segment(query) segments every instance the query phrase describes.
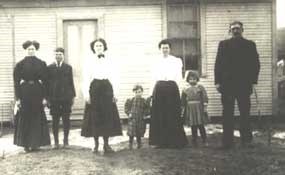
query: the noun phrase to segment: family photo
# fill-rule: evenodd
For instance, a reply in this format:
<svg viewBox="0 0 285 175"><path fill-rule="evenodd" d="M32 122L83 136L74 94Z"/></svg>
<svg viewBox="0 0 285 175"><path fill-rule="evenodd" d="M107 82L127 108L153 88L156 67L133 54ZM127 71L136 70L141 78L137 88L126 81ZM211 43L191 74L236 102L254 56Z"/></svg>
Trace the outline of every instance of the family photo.
<svg viewBox="0 0 285 175"><path fill-rule="evenodd" d="M14 0L8 1L0 0L0 164L1 174L14 175L38 174L95 175L280 175L285 171L285 19L284 0L139 0Z"/></svg>

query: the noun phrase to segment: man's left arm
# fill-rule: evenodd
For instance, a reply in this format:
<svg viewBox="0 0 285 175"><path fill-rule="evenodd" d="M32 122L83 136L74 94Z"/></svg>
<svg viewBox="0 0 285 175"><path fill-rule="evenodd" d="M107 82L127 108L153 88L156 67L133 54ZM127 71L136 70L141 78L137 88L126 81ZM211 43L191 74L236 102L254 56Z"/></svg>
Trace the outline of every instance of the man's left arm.
<svg viewBox="0 0 285 175"><path fill-rule="evenodd" d="M251 54L252 53L251 57L252 63L252 84L257 84L258 80L258 78L260 70L260 64L259 55L257 51L256 45L253 41L252 43L252 50Z"/></svg>
<svg viewBox="0 0 285 175"><path fill-rule="evenodd" d="M72 95L71 93L72 99L76 96L76 94L74 84L73 75L73 71L71 65L70 67L70 70L69 77L70 75L69 80L70 85L69 83L71 89Z"/></svg>

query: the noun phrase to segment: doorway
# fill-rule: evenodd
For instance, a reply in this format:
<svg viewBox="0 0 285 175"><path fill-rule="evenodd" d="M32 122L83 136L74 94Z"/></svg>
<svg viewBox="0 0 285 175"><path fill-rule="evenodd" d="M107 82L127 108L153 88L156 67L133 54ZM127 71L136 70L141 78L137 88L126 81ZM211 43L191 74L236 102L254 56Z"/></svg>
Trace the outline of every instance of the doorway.
<svg viewBox="0 0 285 175"><path fill-rule="evenodd" d="M98 29L98 20L63 20L63 39L65 51L65 62L72 66L73 70L73 75L76 92L76 96L74 100L72 115L73 119L78 117L82 120L82 116L85 102L83 97L81 85L82 83L82 70L84 69L83 64L85 59L91 56L92 54L90 47L90 43L97 37Z"/></svg>

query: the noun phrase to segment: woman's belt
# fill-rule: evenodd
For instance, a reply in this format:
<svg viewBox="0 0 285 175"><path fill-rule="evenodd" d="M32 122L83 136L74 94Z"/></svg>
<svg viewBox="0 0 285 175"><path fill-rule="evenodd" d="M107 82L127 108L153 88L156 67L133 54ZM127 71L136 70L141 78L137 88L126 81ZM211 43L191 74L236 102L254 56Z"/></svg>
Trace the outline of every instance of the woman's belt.
<svg viewBox="0 0 285 175"><path fill-rule="evenodd" d="M189 101L186 103L191 104L197 104L201 103L201 102L197 100L193 101L195 100L191 101Z"/></svg>
<svg viewBox="0 0 285 175"><path fill-rule="evenodd" d="M38 83L42 84L42 81L40 80L23 80L23 78L20 82L20 84L27 83L32 85Z"/></svg>

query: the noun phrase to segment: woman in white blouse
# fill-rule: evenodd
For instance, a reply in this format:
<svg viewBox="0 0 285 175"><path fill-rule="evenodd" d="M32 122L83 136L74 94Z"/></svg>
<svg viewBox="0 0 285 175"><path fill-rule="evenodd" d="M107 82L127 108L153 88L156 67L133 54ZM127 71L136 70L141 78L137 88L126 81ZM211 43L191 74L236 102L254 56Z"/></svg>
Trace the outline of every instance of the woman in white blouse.
<svg viewBox="0 0 285 175"><path fill-rule="evenodd" d="M113 85L116 87L116 77L117 73L114 66L116 66L112 61L107 55L105 51L107 50L107 45L104 39L99 38L93 41L90 45L93 52L94 56L85 62L83 70L83 84L82 89L84 98L86 102L82 127L81 135L85 137L94 137L95 145L93 152L96 153L98 152L99 144L99 137L102 136L104 140L104 153L114 152L108 143L109 137L114 136L122 135L122 132L119 115L116 103L116 99L114 96Z"/></svg>
<svg viewBox="0 0 285 175"><path fill-rule="evenodd" d="M184 131L183 124L181 117L181 101L180 97L179 88L177 84L182 80L182 63L181 59L170 55L171 43L167 40L162 40L159 44L159 48L161 52L161 56L156 60L153 66L152 77L155 84L152 95L152 104L150 124L149 143L150 145L154 145L160 148L181 148L188 144L187 140L186 135Z"/></svg>

